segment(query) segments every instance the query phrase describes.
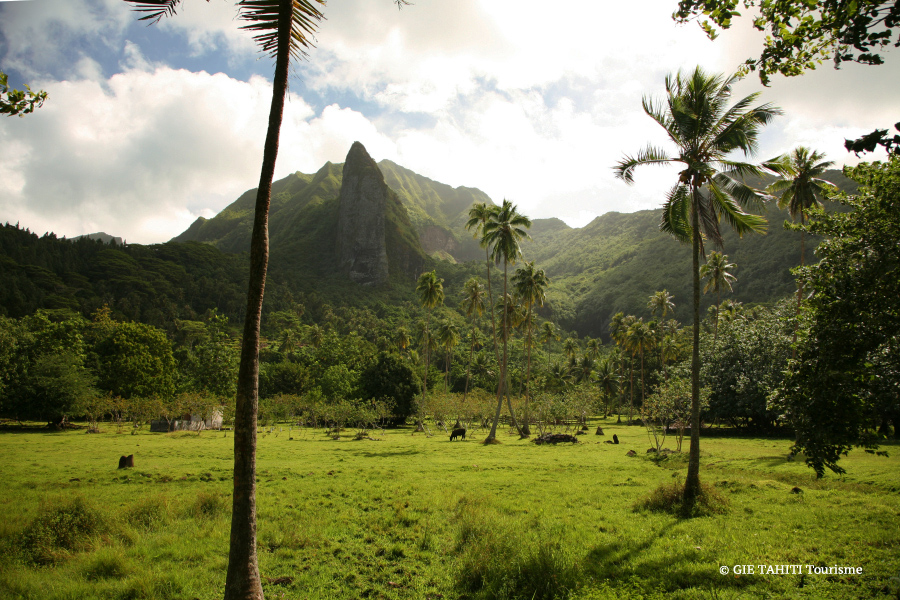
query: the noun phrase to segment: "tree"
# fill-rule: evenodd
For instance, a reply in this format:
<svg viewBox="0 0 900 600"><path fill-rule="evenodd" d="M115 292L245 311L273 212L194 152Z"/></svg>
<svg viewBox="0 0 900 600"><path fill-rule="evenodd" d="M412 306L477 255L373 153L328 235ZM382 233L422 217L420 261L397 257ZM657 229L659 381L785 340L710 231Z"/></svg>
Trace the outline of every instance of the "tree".
<svg viewBox="0 0 900 600"><path fill-rule="evenodd" d="M827 213L813 209L806 232L827 237L817 250L820 262L801 269L799 273L812 293L804 305L798 339L798 356L773 402L796 430L794 452L806 454L806 463L821 477L826 468L838 473L845 472L837 461L855 446L875 451L878 439L877 428L886 420L893 420L895 435L900 425L900 229L900 157L891 157L887 163L862 164L844 173L861 184L856 197L832 196L854 210L846 213Z"/></svg>
<svg viewBox="0 0 900 600"><path fill-rule="evenodd" d="M121 396L127 400L136 397L153 397L168 398L175 393L176 366L170 342L163 331L142 323L117 323L107 336L97 342L94 349L96 355L99 387L115 396Z"/></svg>
<svg viewBox="0 0 900 600"><path fill-rule="evenodd" d="M468 392L472 362L477 338L477 320L483 313L485 309L484 294L485 288L475 277L471 277L464 285L462 306L466 316L472 318L472 327L470 335L470 353L466 373L466 381L464 389L463 403Z"/></svg>
<svg viewBox="0 0 900 600"><path fill-rule="evenodd" d="M748 157L755 152L760 129L782 111L768 104L749 108L759 95L755 93L740 100L731 107L727 105L736 76L710 75L698 67L691 74L666 77L666 100L659 102L644 97L643 106L644 112L658 123L678 149L677 155L671 157L663 150L649 146L634 157L626 156L615 168L616 176L632 184L634 171L639 165L679 163L684 166L677 183L670 191L664 205L660 228L680 241L692 243L693 319L691 446L685 488L685 504L692 507L700 491L699 462L700 281L699 276L700 257L705 254L703 237L721 247L720 219L724 219L739 235L765 231L765 218L745 212L744 207L759 205L761 198L758 193L734 177L763 174L759 168L749 163L730 160L727 156L738 150Z"/></svg>
<svg viewBox="0 0 900 600"><path fill-rule="evenodd" d="M825 0L817 3L804 0L743 0L744 7L760 13L752 22L756 29L767 33L764 48L759 58L746 60L744 70L758 71L762 84L767 85L771 74L780 73L785 76L797 76L809 69L814 69L825 60L832 60L837 70L842 62L850 61L868 65L881 65L884 61L879 52L891 45L900 46L900 29L895 42L891 39L900 21L900 4L890 0ZM711 40L718 36L714 25L728 29L734 17L740 16L737 0L679 0L679 10L672 15L677 22L710 18L699 22ZM888 137L888 129L879 129L856 140L844 140L848 151L860 152L873 151L876 146L883 146L888 153L900 153L900 135ZM900 123L896 123L895 128L900 132Z"/></svg>
<svg viewBox="0 0 900 600"><path fill-rule="evenodd" d="M437 277L436 271L434 271L423 273L419 278L417 284L416 291L419 296L420 302L426 310L426 316L425 327L423 331L423 338L425 349L425 368L424 381L422 389L422 405L425 406L426 402L427 385L428 371L430 367L430 352L432 344L432 337L430 333L430 317L433 309L444 302L443 280Z"/></svg>
<svg viewBox="0 0 900 600"><path fill-rule="evenodd" d="M502 261L504 268L504 277L503 298L508 297L508 264L516 262L521 255L520 241L529 238L526 229L532 225L529 218L518 213L517 207L508 200L504 199L502 206L491 214L489 219L482 227L483 236L482 241L490 250L490 255L497 265ZM508 342L506 333L508 329L508 311L504 309L504 321L503 326L504 336L503 355L500 367L500 380L498 386L498 403L492 428L486 441L490 442L496 440L496 430L499 420L504 395L508 395ZM511 404L508 400L511 416L515 422Z"/></svg>
<svg viewBox="0 0 900 600"><path fill-rule="evenodd" d="M542 325L539 341L547 345L548 360L547 364L548 370L550 366L550 354L552 341L559 340L559 336L553 323L549 321L545 321Z"/></svg>
<svg viewBox="0 0 900 600"><path fill-rule="evenodd" d="M530 392L532 336L533 330L533 309L535 305L542 307L546 299L546 290L549 285L549 281L543 269L536 269L533 261L524 263L513 275L513 284L516 293L524 304L526 309L525 321L526 325L526 337L527 359L525 393L525 407L524 422L521 429L525 435L530 435L528 407Z"/></svg>
<svg viewBox="0 0 900 600"><path fill-rule="evenodd" d="M645 399L644 356L644 352L652 348L654 343L654 339L653 332L649 324L644 322L642 318L632 323L626 331L626 343L633 355L636 351L640 356L641 368L641 400L642 406ZM629 423L631 423L633 406L629 408Z"/></svg>
<svg viewBox="0 0 900 600"><path fill-rule="evenodd" d="M605 405L605 413L609 415L612 399L618 396L621 379L616 363L616 357L610 354L600 361L596 371L596 380L600 393Z"/></svg>
<svg viewBox="0 0 900 600"><path fill-rule="evenodd" d="M36 92L32 92L29 86L25 84L25 90L10 89L8 85L8 78L7 74L0 71L0 114L5 114L8 116L17 116L22 117L26 114L30 114L37 108L42 106L47 97L47 92L43 91Z"/></svg>
<svg viewBox="0 0 900 600"><path fill-rule="evenodd" d="M664 320L668 312L673 312L675 308L673 301L673 296L666 291L668 290L661 290L663 291L658 291L649 297L647 308L651 311L651 315L655 315L659 311L660 320Z"/></svg>
<svg viewBox="0 0 900 600"><path fill-rule="evenodd" d="M392 425L399 425L405 422L408 417L413 414L415 397L419 392L421 382L410 366L394 354L380 353L377 360L360 373L359 384L361 393L364 399L370 400L391 399L394 404L394 417L392 421Z"/></svg>
<svg viewBox="0 0 900 600"><path fill-rule="evenodd" d="M714 346L717 340L718 334L719 308L721 303L720 297L722 288L726 288L729 292L733 291L732 286L732 282L736 280L735 276L730 273L730 270L736 267L736 264L726 262L729 258L720 252L714 251L709 254L706 264L702 265L700 269L700 278L708 280L703 289L703 293L707 293L712 290L717 293L714 333Z"/></svg>
<svg viewBox="0 0 900 600"><path fill-rule="evenodd" d="M783 179L775 182L767 188L767 192L779 198L778 205L781 209L787 208L792 219L799 219L802 226L805 222L810 209L822 207L820 196L826 190L836 190L833 184L818 177L834 164L830 161L823 161L824 155L800 145L789 155L783 155L764 163L765 167L780 175ZM800 267L805 265L805 232L800 228ZM802 279L798 282L797 303L797 314L799 314L803 291Z"/></svg>
<svg viewBox="0 0 900 600"><path fill-rule="evenodd" d="M459 329L449 319L445 319L440 326L438 333L438 341L444 347L446 352L445 369L445 393L449 392L450 369L452 358L453 349L459 342Z"/></svg>
<svg viewBox="0 0 900 600"><path fill-rule="evenodd" d="M238 4L240 18L249 22L242 27L256 33L255 39L263 51L275 59L273 91L260 178L255 206L250 248L250 270L246 313L242 340L236 399L234 447L235 469L229 564L226 575L225 600L236 598L263 598L256 552L256 423L258 399L259 345L261 311L265 287L268 258L268 214L291 58L300 59L311 45L310 39L322 14L314 4L324 4L323 0L241 0ZM142 19L155 22L165 15L172 16L182 0L125 0L134 4L137 11L147 13Z"/></svg>
<svg viewBox="0 0 900 600"><path fill-rule="evenodd" d="M760 12L753 22L755 29L768 33L760 58L746 60L746 69L758 71L762 83L768 83L768 76L776 72L786 76L797 76L826 60L833 60L836 69L843 61L871 65L883 64L883 58L876 52L892 45L893 28L900 24L900 5L890 0L859 0L852 2L837 0L810 2L803 0L743 0L744 7ZM718 35L713 25L728 29L734 17L740 16L737 0L679 0L679 10L672 16L679 22L697 19L702 15L710 18L700 24L712 40ZM900 45L899 35L893 45Z"/></svg>
<svg viewBox="0 0 900 600"><path fill-rule="evenodd" d="M704 386L710 388L710 410L712 419L726 422L735 427L750 427L758 429L768 429L775 425L779 415L773 407L768 406L769 396L781 386L790 359L791 331L793 327L789 301L783 301L774 309L761 309L754 315L746 315L731 321L723 320L718 345L704 344L701 376Z"/></svg>
<svg viewBox="0 0 900 600"><path fill-rule="evenodd" d="M484 233L484 228L495 216L499 209L497 205L489 205L486 203L474 203L468 212L468 220L465 226L467 230L473 231L473 237L477 238L481 236L480 244L485 248L486 258L488 301L489 306L494 307L494 302L492 292L492 286L490 272L490 246L485 242ZM500 364L500 359L496 328L496 321L493 309L491 312L491 323L494 354L498 365Z"/></svg>

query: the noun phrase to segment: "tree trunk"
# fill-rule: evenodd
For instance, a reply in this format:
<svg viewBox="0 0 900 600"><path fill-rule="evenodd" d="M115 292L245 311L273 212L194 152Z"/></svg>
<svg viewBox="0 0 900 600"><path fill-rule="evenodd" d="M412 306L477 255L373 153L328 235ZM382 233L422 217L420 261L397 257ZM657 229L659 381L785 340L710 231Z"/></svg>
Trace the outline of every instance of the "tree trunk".
<svg viewBox="0 0 900 600"><path fill-rule="evenodd" d="M527 363L525 389L525 399L524 422L521 431L524 436L530 436L529 415L530 382L531 364L532 329L532 310L529 305L527 319L528 328L526 340L527 348Z"/></svg>
<svg viewBox="0 0 900 600"><path fill-rule="evenodd" d="M467 367L466 377L466 381L464 389L463 402L465 402L467 395L469 385L470 377L471 364L473 359L475 342L475 338L476 322L473 318L473 324L471 336L470 355Z"/></svg>
<svg viewBox="0 0 900 600"><path fill-rule="evenodd" d="M721 290L717 289L717 300L715 317L714 332L714 349L717 344L717 334L719 315L721 302L720 297L720 291Z"/></svg>
<svg viewBox="0 0 900 600"><path fill-rule="evenodd" d="M699 348L700 328L700 279L699 275L700 245L698 198L699 191L695 188L693 192L692 221L692 266L693 300L693 342L691 368L691 433L688 468L685 484L684 495L684 500L687 506L693 506L700 492L700 480L699 476L700 460L699 435L700 425L699 382L700 360Z"/></svg>
<svg viewBox="0 0 900 600"><path fill-rule="evenodd" d="M233 500L229 555L224 596L224 600L262 600L264 596L260 580L256 548L256 433L258 402L259 342L261 312L265 287L268 257L268 214L289 72L289 45L293 4L293 0L281 0L278 24L278 45L273 83L273 92L251 238L249 283L237 386L234 440Z"/></svg>
<svg viewBox="0 0 900 600"><path fill-rule="evenodd" d="M507 352L508 348L507 341L507 312L505 304L507 293L507 263L504 259L504 287L503 291L504 305L503 330L504 344L502 361L500 367L500 380L498 386L498 403L492 427L488 437L486 441L496 439L496 431L499 421L504 396L507 395L507 404L513 424L521 436L523 433L517 422L511 402L508 397L507 364ZM495 349L496 347L496 332L495 334Z"/></svg>
<svg viewBox="0 0 900 600"><path fill-rule="evenodd" d="M422 413L425 409L426 402L427 382L428 373L430 365L430 310L426 309L425 347L425 368L423 384L423 395L418 417L417 425L422 427L424 430L424 421L422 418Z"/></svg>

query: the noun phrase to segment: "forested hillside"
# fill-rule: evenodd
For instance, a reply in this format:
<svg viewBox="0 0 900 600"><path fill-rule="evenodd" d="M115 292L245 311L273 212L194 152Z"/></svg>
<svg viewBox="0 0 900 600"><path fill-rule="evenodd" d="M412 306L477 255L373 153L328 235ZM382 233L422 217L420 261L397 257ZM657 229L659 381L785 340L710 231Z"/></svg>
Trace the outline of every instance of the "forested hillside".
<svg viewBox="0 0 900 600"><path fill-rule="evenodd" d="M39 308L73 310L87 316L107 304L123 318L168 328L174 319L192 319L212 308L236 317L242 314L245 299L248 264L246 254L226 254L207 244L171 242L157 245L120 245L84 238L73 240L59 239L54 234L37 235L16 225L5 224L0 230L0 300L0 314L16 318L31 314ZM277 302L279 287L276 281L272 286L272 300Z"/></svg>
<svg viewBox="0 0 900 600"><path fill-rule="evenodd" d="M167 244L116 246L85 238L73 241L59 240L51 234L40 237L9 225L3 229L0 274L9 283L0 292L0 310L10 316L22 316L40 308L72 308L87 315L106 302L124 317L162 326L173 318L190 318L214 307L234 320L241 315L255 189L247 192L212 219L199 218L190 228ZM523 256L545 270L551 282L547 303L539 314L580 335L607 338L609 321L614 313L647 314L647 295L665 288L674 298L676 319L688 321L689 249L660 232L658 210L630 213L606 213L582 228L571 228L559 219L535 219L529 231L532 239L522 243ZM353 283L340 271L336 255L338 210L343 164L326 163L316 174L295 173L274 183L270 222L271 252L266 311L285 309L293 299L305 295L337 305L365 306L402 304L414 300L412 277L393 275L390 284L372 290ZM435 269L453 296L459 296L466 278L484 275L483 250L465 227L469 209L475 202L493 203L485 193L473 188L452 188L385 160L378 164L396 202L389 203L387 249L395 262L423 250L431 256L424 269ZM737 277L730 299L747 304L769 304L792 293L796 287L790 269L799 264L799 234L784 227L788 214L770 203L766 216L769 222L767 235L741 238L726 232L724 249ZM825 175L843 190L852 192L856 185L836 170ZM703 296L703 310L715 303L713 296ZM821 240L809 238L806 245L811 249ZM768 181L750 182L763 187Z"/></svg>

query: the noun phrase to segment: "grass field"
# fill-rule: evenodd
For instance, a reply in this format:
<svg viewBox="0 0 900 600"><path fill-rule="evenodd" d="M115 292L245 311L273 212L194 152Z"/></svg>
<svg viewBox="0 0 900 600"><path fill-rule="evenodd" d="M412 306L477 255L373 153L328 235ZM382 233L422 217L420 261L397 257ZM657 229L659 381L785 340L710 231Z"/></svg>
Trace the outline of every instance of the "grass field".
<svg viewBox="0 0 900 600"><path fill-rule="evenodd" d="M378 440L328 439L321 430L297 429L259 436L259 560L267 598L340 599L375 598L557 598L626 600L632 598L899 598L900 574L900 462L894 445L889 459L854 451L843 463L849 474L817 480L801 461L787 462L788 440L753 438L707 438L702 441L702 478L728 500L723 513L689 519L634 508L657 487L678 484L687 466L678 454L658 463L648 458L645 430L598 420L577 445L539 446L504 434L501 445L482 446L479 431L463 442L401 430L377 434ZM224 586L230 513L231 433L117 434L111 425L101 433L5 430L0 437L0 598L70 599L93 598L220 598ZM814 574L808 566L862 568L862 574ZM802 565L800 574L759 574L760 566ZM120 455L135 454L135 468L116 470ZM755 575L734 575L734 565L754 565ZM603 425L606 437L592 435L596 424ZM602 444L615 432L621 445Z"/></svg>

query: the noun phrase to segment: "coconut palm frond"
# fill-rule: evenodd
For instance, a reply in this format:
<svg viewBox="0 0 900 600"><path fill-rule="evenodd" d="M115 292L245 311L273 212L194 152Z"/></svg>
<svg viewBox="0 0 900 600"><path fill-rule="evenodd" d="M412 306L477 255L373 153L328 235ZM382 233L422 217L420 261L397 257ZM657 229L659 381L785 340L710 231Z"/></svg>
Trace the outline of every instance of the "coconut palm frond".
<svg viewBox="0 0 900 600"><path fill-rule="evenodd" d="M678 185L671 189L667 195L667 199L663 207L662 218L659 227L661 231L674 237L682 243L690 243L691 239L690 204L689 191L686 185Z"/></svg>
<svg viewBox="0 0 900 600"><path fill-rule="evenodd" d="M176 9L182 0L124 0L133 6L134 11L148 14L138 19L148 21L152 24L157 23L163 16L170 17L176 15Z"/></svg>
<svg viewBox="0 0 900 600"><path fill-rule="evenodd" d="M632 157L626 155L614 168L615 176L629 184L634 183L633 174L636 167L649 164L656 164L658 165L671 163L674 159L670 157L661 149L648 145L645 149L638 152L636 156Z"/></svg>
<svg viewBox="0 0 900 600"><path fill-rule="evenodd" d="M282 0L242 0L238 3L239 11L239 18L249 23L240 28L255 32L254 39L260 46L261 50L274 58L277 54L279 17ZM292 0L292 13L290 21L290 53L292 58L301 59L307 55L307 50L314 47L313 40L318 23L324 17L317 5L325 6L324 0Z"/></svg>

